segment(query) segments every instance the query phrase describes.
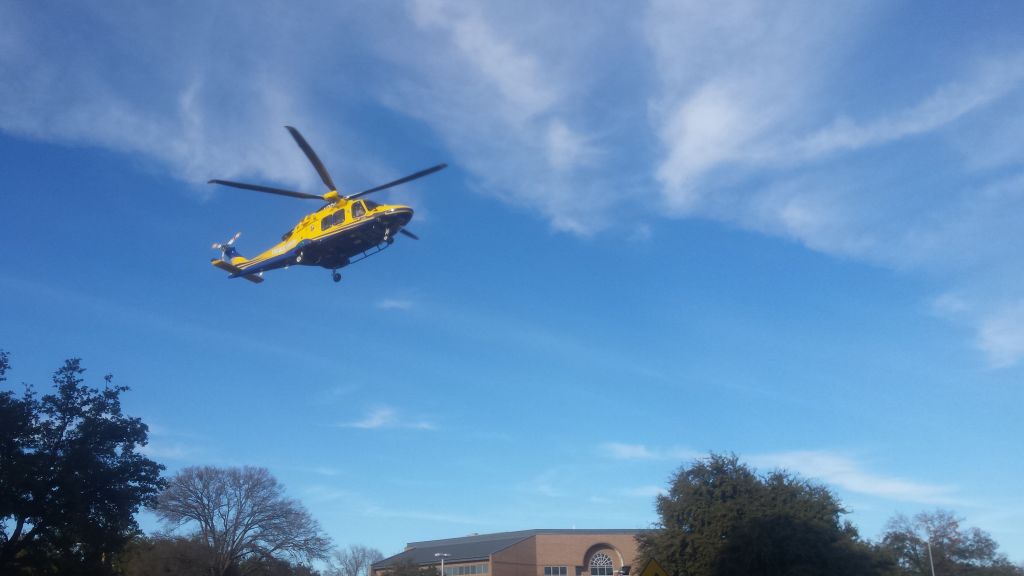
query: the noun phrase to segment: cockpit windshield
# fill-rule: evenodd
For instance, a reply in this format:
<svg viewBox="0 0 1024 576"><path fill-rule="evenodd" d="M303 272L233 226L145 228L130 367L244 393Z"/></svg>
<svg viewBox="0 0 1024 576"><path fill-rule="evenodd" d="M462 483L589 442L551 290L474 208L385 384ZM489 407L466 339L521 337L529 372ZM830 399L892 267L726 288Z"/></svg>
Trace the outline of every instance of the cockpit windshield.
<svg viewBox="0 0 1024 576"><path fill-rule="evenodd" d="M381 205L377 203L370 200L364 200L366 207L368 211L371 211L380 206Z"/></svg>

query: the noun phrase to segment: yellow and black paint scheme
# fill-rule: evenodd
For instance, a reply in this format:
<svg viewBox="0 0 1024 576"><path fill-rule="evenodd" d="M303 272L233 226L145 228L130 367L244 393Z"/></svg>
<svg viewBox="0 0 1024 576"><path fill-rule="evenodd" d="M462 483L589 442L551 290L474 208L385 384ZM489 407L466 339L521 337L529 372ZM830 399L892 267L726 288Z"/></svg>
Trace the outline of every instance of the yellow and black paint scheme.
<svg viewBox="0 0 1024 576"><path fill-rule="evenodd" d="M416 235L405 229L414 214L409 206L393 204L379 204L362 197L431 174L445 168L445 164L437 165L380 186L345 196L339 193L326 169L307 142L295 128L286 127L315 168L329 191L320 195L223 180L210 180L210 183L303 199L319 200L326 203L319 209L307 215L276 244L269 249L250 259L239 254L234 246L237 235L226 243L212 245L223 252L221 258L211 260L212 265L228 272L230 278L240 277L257 283L263 281L262 274L267 271L296 265L318 266L332 270L335 282L341 279L337 270L382 250L392 244L396 235L401 234L416 239Z"/></svg>
<svg viewBox="0 0 1024 576"><path fill-rule="evenodd" d="M316 212L307 215L291 230L284 234L281 241L269 249L250 259L241 255L232 247L224 251L222 259L212 259L211 264L230 273L230 277L241 277L256 282L262 281L260 274L266 271L295 265L318 266L333 270L341 269L358 257L391 244L395 237L413 217L413 209L403 205L386 205L363 199L345 200L334 193L336 200Z"/></svg>

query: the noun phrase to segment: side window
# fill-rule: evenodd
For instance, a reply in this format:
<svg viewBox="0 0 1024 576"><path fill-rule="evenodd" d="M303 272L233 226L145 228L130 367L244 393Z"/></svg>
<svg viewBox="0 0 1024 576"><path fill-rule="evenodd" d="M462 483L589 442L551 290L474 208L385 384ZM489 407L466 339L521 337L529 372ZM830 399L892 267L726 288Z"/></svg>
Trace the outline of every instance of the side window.
<svg viewBox="0 0 1024 576"><path fill-rule="evenodd" d="M352 204L351 209L353 219L361 217L365 214L365 208L362 201L359 201Z"/></svg>
<svg viewBox="0 0 1024 576"><path fill-rule="evenodd" d="M330 227L345 221L345 214L344 209L340 209L335 212L327 216L322 219L321 228L322 230L326 230Z"/></svg>

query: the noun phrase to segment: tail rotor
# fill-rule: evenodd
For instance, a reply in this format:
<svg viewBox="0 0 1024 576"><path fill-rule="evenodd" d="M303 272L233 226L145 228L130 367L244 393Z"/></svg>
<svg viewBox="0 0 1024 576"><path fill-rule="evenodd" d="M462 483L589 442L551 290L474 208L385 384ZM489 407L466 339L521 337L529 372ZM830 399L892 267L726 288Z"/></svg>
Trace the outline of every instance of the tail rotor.
<svg viewBox="0 0 1024 576"><path fill-rule="evenodd" d="M220 250L222 254L222 258L227 261L232 257L237 255L234 245L237 240L240 236L242 232L237 232L231 239L224 243L213 243L211 248Z"/></svg>

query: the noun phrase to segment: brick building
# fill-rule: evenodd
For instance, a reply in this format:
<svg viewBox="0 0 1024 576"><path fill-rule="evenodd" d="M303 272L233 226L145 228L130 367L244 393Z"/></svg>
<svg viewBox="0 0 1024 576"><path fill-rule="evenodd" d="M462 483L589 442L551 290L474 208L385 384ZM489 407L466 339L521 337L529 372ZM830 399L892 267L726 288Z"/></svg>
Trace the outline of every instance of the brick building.
<svg viewBox="0 0 1024 576"><path fill-rule="evenodd" d="M392 566L403 563L412 563L421 567L433 566L439 569L443 561L445 576L627 576L637 557L637 546L635 538L640 530L531 530L478 535L457 538L409 543L404 551L374 564L370 576L384 576Z"/></svg>

